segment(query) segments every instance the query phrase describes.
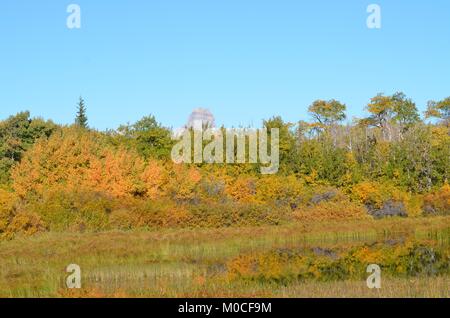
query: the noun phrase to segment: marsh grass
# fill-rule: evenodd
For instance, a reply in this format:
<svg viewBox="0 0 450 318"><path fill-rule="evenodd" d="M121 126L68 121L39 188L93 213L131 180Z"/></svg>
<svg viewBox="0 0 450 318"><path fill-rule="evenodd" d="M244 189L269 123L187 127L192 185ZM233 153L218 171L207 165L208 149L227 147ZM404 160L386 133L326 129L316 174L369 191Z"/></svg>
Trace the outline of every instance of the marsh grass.
<svg viewBox="0 0 450 318"><path fill-rule="evenodd" d="M449 276L403 278L395 277L383 277L382 290L369 290L364 281L293 281L285 284L227 279L227 262L241 255L266 252L275 249L291 249L316 247L329 248L348 248L368 243L392 240L402 241L410 239L437 244L445 249L449 249L450 217L445 217L413 219L394 219L375 221L368 220L342 223L336 222L259 227L214 229L174 230L141 229L130 232L78 233L47 233L37 236L0 242L0 297L449 297ZM81 266L83 288L79 290L69 290L65 288L66 266L72 262Z"/></svg>

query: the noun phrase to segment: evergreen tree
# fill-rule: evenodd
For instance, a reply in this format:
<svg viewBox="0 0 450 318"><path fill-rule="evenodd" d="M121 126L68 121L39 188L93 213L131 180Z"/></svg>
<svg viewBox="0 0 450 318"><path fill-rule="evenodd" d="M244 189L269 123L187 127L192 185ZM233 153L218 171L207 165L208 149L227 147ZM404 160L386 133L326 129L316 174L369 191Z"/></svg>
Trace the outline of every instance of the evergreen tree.
<svg viewBox="0 0 450 318"><path fill-rule="evenodd" d="M88 128L88 119L86 113L86 108L85 103L82 97L80 97L79 102L77 106L77 113L76 117L75 122L76 125L82 128Z"/></svg>

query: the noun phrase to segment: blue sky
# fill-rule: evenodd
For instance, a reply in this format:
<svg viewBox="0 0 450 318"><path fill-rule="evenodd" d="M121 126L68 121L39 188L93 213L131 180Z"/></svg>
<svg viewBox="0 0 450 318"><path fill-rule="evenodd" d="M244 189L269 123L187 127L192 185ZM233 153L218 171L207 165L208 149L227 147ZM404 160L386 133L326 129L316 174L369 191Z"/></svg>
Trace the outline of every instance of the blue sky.
<svg viewBox="0 0 450 318"><path fill-rule="evenodd" d="M33 116L50 118L59 123L72 123L78 96L82 95L86 100L90 125L98 129L115 128L120 124L135 121L145 115L154 114L164 125L177 127L185 123L192 108L207 107L216 115L216 122L226 126L259 125L262 119L277 115L293 122L308 118L307 107L313 100L335 98L347 104L349 116L363 116L365 104L379 92L390 94L401 90L414 100L423 111L429 99L439 100L450 95L450 0L368 0L313 0L129 0L125 1L59 0L1 0L0 5L0 119L22 110L30 110ZM378 30L366 28L367 6L372 3L380 4L382 12L382 28ZM73 2L81 6L81 29L66 28L67 6Z"/></svg>

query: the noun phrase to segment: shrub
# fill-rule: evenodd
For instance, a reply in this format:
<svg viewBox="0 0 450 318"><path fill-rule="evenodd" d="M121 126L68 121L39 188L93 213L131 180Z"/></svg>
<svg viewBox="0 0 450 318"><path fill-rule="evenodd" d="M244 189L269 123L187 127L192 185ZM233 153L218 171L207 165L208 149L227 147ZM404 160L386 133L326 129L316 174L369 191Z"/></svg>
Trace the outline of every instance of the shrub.
<svg viewBox="0 0 450 318"><path fill-rule="evenodd" d="M424 210L425 214L432 215L450 215L450 185L445 183L440 190L434 193L425 196L424 201Z"/></svg>
<svg viewBox="0 0 450 318"><path fill-rule="evenodd" d="M304 192L304 188L303 183L294 176L285 176L270 175L266 176L262 176L256 183L256 200L259 202L272 204L279 207L282 206L288 206L294 209L302 203Z"/></svg>
<svg viewBox="0 0 450 318"><path fill-rule="evenodd" d="M225 192L233 201L240 202L250 203L255 201L256 188L257 180L255 177L245 176L239 176L233 180L229 180L226 186Z"/></svg>
<svg viewBox="0 0 450 318"><path fill-rule="evenodd" d="M132 214L129 209L121 208L112 211L109 217L108 223L108 227L113 229L124 230L130 230L134 228L135 226Z"/></svg>
<svg viewBox="0 0 450 318"><path fill-rule="evenodd" d="M188 214L184 207L177 205L173 202L164 200L162 201L142 200L130 210L130 214L129 218L134 227L176 227L186 225L188 222Z"/></svg>
<svg viewBox="0 0 450 318"><path fill-rule="evenodd" d="M6 234L10 237L17 235L25 235L27 236L48 230L45 225L40 216L35 213L25 212L18 212L13 218L11 222L8 227Z"/></svg>
<svg viewBox="0 0 450 318"><path fill-rule="evenodd" d="M222 202L226 202L228 198L225 193L225 181L218 178L214 176L205 176L200 183L200 187L199 191L203 200L208 201Z"/></svg>
<svg viewBox="0 0 450 318"><path fill-rule="evenodd" d="M355 220L368 218L366 209L360 204L350 201L346 196L339 192L334 192L334 196L326 196L327 199L322 200L315 204L311 204L298 208L294 213L294 218L299 221L317 221L340 220Z"/></svg>
<svg viewBox="0 0 450 318"><path fill-rule="evenodd" d="M0 235L6 232L9 225L14 215L15 209L15 205L16 199L13 193L7 191L2 189L0 189Z"/></svg>
<svg viewBox="0 0 450 318"><path fill-rule="evenodd" d="M418 194L414 195L396 187L389 183L372 182L366 181L356 185L351 189L350 196L354 201L364 204L372 215L379 218L387 216L405 216L414 217L422 215L422 196Z"/></svg>
<svg viewBox="0 0 450 318"><path fill-rule="evenodd" d="M102 193L97 193L81 189L77 190L53 189L46 191L40 199L27 204L27 205L23 208L40 216L50 230L59 231L81 231L88 230L93 231L105 229L108 223L108 215L112 210L114 200Z"/></svg>
<svg viewBox="0 0 450 318"><path fill-rule="evenodd" d="M188 206L189 214L189 225L193 227L213 227L242 226L273 225L277 225L290 219L290 211L285 208L275 207L265 204L229 202L227 203L215 203L192 205Z"/></svg>
<svg viewBox="0 0 450 318"><path fill-rule="evenodd" d="M17 196L13 193L0 189L0 238L5 238L10 239L19 234L24 235L32 235L38 232L46 231L45 223L41 220L40 216L35 213L18 210Z"/></svg>
<svg viewBox="0 0 450 318"><path fill-rule="evenodd" d="M199 201L201 199L198 195L198 188L202 177L198 169L194 167L188 167L184 165L180 164L171 164L167 167L168 173L167 178L167 182L164 187L165 193L168 197L178 203L182 203Z"/></svg>
<svg viewBox="0 0 450 318"><path fill-rule="evenodd" d="M353 187L352 192L352 198L359 202L363 204L372 206L376 208L380 208L384 205L382 204L389 199L389 194L382 190L382 186L379 183L366 181L358 184Z"/></svg>

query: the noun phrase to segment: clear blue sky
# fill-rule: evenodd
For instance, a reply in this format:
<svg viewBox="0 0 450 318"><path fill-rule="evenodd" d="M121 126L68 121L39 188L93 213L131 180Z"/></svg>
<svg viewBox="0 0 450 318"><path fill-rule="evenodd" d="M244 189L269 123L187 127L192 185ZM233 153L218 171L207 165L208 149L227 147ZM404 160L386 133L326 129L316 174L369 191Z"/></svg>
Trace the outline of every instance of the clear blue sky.
<svg viewBox="0 0 450 318"><path fill-rule="evenodd" d="M290 122L308 118L307 107L314 100L336 98L347 104L349 116L362 116L369 98L380 92L391 94L400 90L416 101L420 109L424 110L427 100L450 96L450 0L341 0L201 0L117 0L113 1L71 0L1 0L0 8L0 119L22 110L30 110L32 115L52 119L59 123L72 123L78 96L82 95L87 102L90 125L98 129L115 128L121 123L132 122L151 112L165 125L177 127L185 123L191 110L197 106L211 109L218 123L228 126L260 124L261 119L278 114ZM380 4L382 11L382 29L376 30L366 28L366 7L372 3ZM72 31L66 27L66 8L71 2L81 6L82 29Z"/></svg>

